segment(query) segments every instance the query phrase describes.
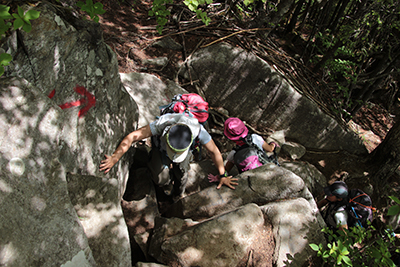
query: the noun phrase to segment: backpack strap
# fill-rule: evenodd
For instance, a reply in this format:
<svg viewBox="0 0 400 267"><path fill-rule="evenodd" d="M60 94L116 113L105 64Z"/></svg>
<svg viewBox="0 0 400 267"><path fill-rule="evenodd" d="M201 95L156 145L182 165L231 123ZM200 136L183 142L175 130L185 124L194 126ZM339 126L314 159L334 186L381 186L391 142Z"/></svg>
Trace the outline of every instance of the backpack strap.
<svg viewBox="0 0 400 267"><path fill-rule="evenodd" d="M356 217L357 221L357 225L358 225L362 228L363 228L362 224L358 215L354 208L355 207L351 207Z"/></svg>
<svg viewBox="0 0 400 267"><path fill-rule="evenodd" d="M374 211L376 210L375 208L371 206L367 206L360 203L356 201L353 201L357 198L366 195L364 196L369 196L365 193L358 195L353 198L349 200L349 203L355 203L363 207L368 208Z"/></svg>

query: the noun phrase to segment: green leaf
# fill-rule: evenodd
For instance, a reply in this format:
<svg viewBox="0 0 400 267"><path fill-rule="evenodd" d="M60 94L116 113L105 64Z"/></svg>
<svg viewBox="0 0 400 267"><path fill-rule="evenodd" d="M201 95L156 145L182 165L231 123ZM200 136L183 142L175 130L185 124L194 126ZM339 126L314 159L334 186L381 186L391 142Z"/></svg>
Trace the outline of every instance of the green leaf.
<svg viewBox="0 0 400 267"><path fill-rule="evenodd" d="M329 255L328 251L325 251L322 256L322 258L326 259L327 257L328 259Z"/></svg>
<svg viewBox="0 0 400 267"><path fill-rule="evenodd" d="M2 53L1 55L0 53L0 65L5 66L9 65L9 64L12 60L12 56L10 54L6 53Z"/></svg>
<svg viewBox="0 0 400 267"><path fill-rule="evenodd" d="M9 12L10 7L4 5L0 5L0 18L5 19L12 19L12 17L10 13Z"/></svg>
<svg viewBox="0 0 400 267"><path fill-rule="evenodd" d="M30 23L28 24L29 23L25 23L22 28L23 28L24 31L28 33L32 30L32 27Z"/></svg>
<svg viewBox="0 0 400 267"><path fill-rule="evenodd" d="M14 22L13 24L14 28L14 30L16 30L22 27L24 24L23 20L21 18L17 18Z"/></svg>
<svg viewBox="0 0 400 267"><path fill-rule="evenodd" d="M318 251L319 250L319 246L315 244L309 244L309 245L311 248L312 249L315 251Z"/></svg>
<svg viewBox="0 0 400 267"><path fill-rule="evenodd" d="M342 255L338 255L337 260L337 264L340 265L342 260Z"/></svg>
<svg viewBox="0 0 400 267"><path fill-rule="evenodd" d="M400 205L400 201L397 197L393 196L389 196L389 198L396 202L396 203Z"/></svg>
<svg viewBox="0 0 400 267"><path fill-rule="evenodd" d="M27 19L25 18L27 17L23 17L21 18L24 22L24 24L28 24L31 25L31 22Z"/></svg>
<svg viewBox="0 0 400 267"><path fill-rule="evenodd" d="M96 9L102 9L103 8L103 4L99 2L98 2L93 5L95 8Z"/></svg>
<svg viewBox="0 0 400 267"><path fill-rule="evenodd" d="M342 258L344 263L349 266L353 266L352 262L350 258L346 256L342 256L344 257Z"/></svg>
<svg viewBox="0 0 400 267"><path fill-rule="evenodd" d="M197 10L197 6L196 6L192 3L191 2L188 6L189 9L193 12L195 12Z"/></svg>
<svg viewBox="0 0 400 267"><path fill-rule="evenodd" d="M77 7L82 8L84 5L85 4L81 1L79 1L76 3Z"/></svg>
<svg viewBox="0 0 400 267"><path fill-rule="evenodd" d="M2 66L0 66L0 75L1 77L4 73L4 67Z"/></svg>
<svg viewBox="0 0 400 267"><path fill-rule="evenodd" d="M39 18L40 14L40 11L32 10L28 10L30 11L27 11L24 17L28 20L33 20Z"/></svg>
<svg viewBox="0 0 400 267"><path fill-rule="evenodd" d="M372 248L371 250L372 256L376 259L380 260L382 256L380 252L376 248Z"/></svg>
<svg viewBox="0 0 400 267"><path fill-rule="evenodd" d="M21 8L19 5L17 9L18 11L18 15L22 18L24 16L24 12L22 8Z"/></svg>
<svg viewBox="0 0 400 267"><path fill-rule="evenodd" d="M0 18L0 37L5 34L5 32L9 29L10 25L10 23L8 23L6 24L3 19Z"/></svg>
<svg viewBox="0 0 400 267"><path fill-rule="evenodd" d="M396 215L400 213L400 206L398 205L397 205L390 207L388 210L387 215L391 216L392 215Z"/></svg>

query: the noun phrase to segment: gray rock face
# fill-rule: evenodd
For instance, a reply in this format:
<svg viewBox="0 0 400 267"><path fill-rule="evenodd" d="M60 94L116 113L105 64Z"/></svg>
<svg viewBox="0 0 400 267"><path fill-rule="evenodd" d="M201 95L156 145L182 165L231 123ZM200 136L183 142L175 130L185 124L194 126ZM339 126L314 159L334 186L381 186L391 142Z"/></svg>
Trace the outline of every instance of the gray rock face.
<svg viewBox="0 0 400 267"><path fill-rule="evenodd" d="M251 249L256 247L257 243L261 241L267 242L261 237L264 234L267 239L268 235L265 226L264 217L259 207L254 204L249 204L225 214L184 229L168 238L164 238L161 245L162 252L158 258L159 261L168 263L171 267L177 265L182 266L238 266L241 260L247 257ZM268 242L273 243L271 236ZM168 229L167 226L162 229Z"/></svg>
<svg viewBox="0 0 400 267"><path fill-rule="evenodd" d="M276 165L271 163L243 173L238 176L239 181L239 185L235 187L237 189L232 190L227 187L223 187L217 191L214 187L210 187L181 200L174 204L166 214L167 217L191 218L197 220L209 218L249 203L265 204L271 201L293 197L298 197L302 195L305 186L304 182L300 177L289 171Z"/></svg>
<svg viewBox="0 0 400 267"><path fill-rule="evenodd" d="M1 81L1 89L12 102L25 101L30 105L14 105L12 112L6 110L6 102L2 110L6 112L4 121L9 128L13 124L12 132L4 132L8 138L15 136L18 143L15 147L25 147L23 155L15 156L25 162L25 171L37 179L24 175L20 177L11 176L5 184L15 184L29 185L18 198L10 198L8 204L12 207L18 203L35 203L36 208L32 210L32 204L16 208L6 221L29 223L20 227L33 234L17 235L13 238L19 238L17 244L2 238L0 247L7 246L16 252L14 262L22 262L21 266L34 266L30 260L35 261L41 266L52 266L69 262L75 266L90 266L75 263L84 259L93 266L95 261L99 266L131 266L129 239L126 224L123 218L120 199L124 191L129 172L130 159L128 155L122 158L106 177L98 171L100 161L104 158L104 154L111 154L125 135L136 128L138 117L137 106L122 85L119 75L117 59L114 53L103 41L100 25L92 22L75 19L71 14L67 19L50 5L42 4L34 8L41 12L40 17L32 22L32 31L28 33L21 31L10 38L2 48L13 56L13 60ZM18 77L18 82L26 84L10 86L4 83L6 77ZM69 173L73 186L69 185L70 192L66 191L66 173ZM3 138L3 144L8 144L4 151L12 149L12 143ZM79 223L72 202L83 220ZM17 170L21 162L14 160ZM9 155L6 162L14 158ZM13 119L18 113L21 118ZM102 194L107 190L107 198ZM58 161L59 169L54 168ZM35 209L44 209L36 213ZM35 235L38 240L32 241ZM9 94L15 90L15 95ZM52 110L47 107L52 104ZM78 253L84 250L84 255Z"/></svg>
<svg viewBox="0 0 400 267"><path fill-rule="evenodd" d="M261 209L268 218L270 219L273 226L273 232L276 243L274 257L274 261L277 267L290 266L303 266L305 259L314 253L309 246L310 243L322 244L326 241L320 231L325 225L319 216L318 220L316 216L317 210L314 210L304 198L298 198L296 199L271 203L261 207Z"/></svg>
<svg viewBox="0 0 400 267"><path fill-rule="evenodd" d="M156 77L154 75L138 73L131 73L127 74L121 73L121 81L132 98L138 104L140 113L139 122L139 127L145 126L156 119L156 117L160 115L160 107L169 103L174 95L187 93L187 91L172 82L166 84Z"/></svg>
<svg viewBox="0 0 400 267"><path fill-rule="evenodd" d="M322 193L324 188L327 184L327 180L325 176L314 166L308 163L304 162L282 162L281 165L285 169L289 170L297 175L302 178L305 183L313 196L317 196Z"/></svg>
<svg viewBox="0 0 400 267"><path fill-rule="evenodd" d="M84 229L94 256L99 265L120 266L120 264L129 262L130 256L130 249L125 249L130 247L127 228L124 219L120 204L120 199L118 195L118 180L114 178L113 179L82 175L73 174L69 173L67 176L69 196ZM110 245L103 243L109 241Z"/></svg>
<svg viewBox="0 0 400 267"><path fill-rule="evenodd" d="M293 160L300 159L303 157L306 152L306 148L303 146L299 144L292 142L285 142L282 146L280 153L283 154L283 153L289 155Z"/></svg>
<svg viewBox="0 0 400 267"><path fill-rule="evenodd" d="M0 266L60 266L72 260L82 266L96 266L85 234L68 195L65 169L59 161L60 150L54 149L60 141L62 122L65 118L62 112L47 96L43 96L39 90L23 79L11 78L2 78L0 89L0 124L0 152L1 156L0 201Z"/></svg>
<svg viewBox="0 0 400 267"><path fill-rule="evenodd" d="M117 58L110 48L103 42L100 26L94 22L75 20L69 22L59 16L51 6L43 5L36 8L42 13L35 22L30 33L22 31L20 37L25 47L21 47L15 39L10 39L6 48L7 52L13 55L12 65L7 69L6 76L15 76L22 77L40 89L42 93L49 96L53 93L52 99L56 105L60 105L65 116L62 126L62 136L60 144L60 161L66 166L68 171L86 175L98 175L98 164L104 154L112 152L121 140L124 135L135 129L138 117L137 105L128 95L119 78ZM121 164L111 172L113 177L118 174L121 182L126 178L127 168Z"/></svg>
<svg viewBox="0 0 400 267"><path fill-rule="evenodd" d="M229 111L231 116L238 117L252 125L257 125L258 129L268 128L276 131L281 130L285 131L286 138L293 140L308 148L330 150L342 149L357 153L367 153L366 149L355 134L344 129L332 118L321 111L315 103L295 90L279 73L275 71L265 62L251 53L238 48L234 48L226 44L217 44L197 51L191 56L187 63L190 69L191 77L187 68L180 74L187 79L198 80L207 100L211 106L223 106Z"/></svg>

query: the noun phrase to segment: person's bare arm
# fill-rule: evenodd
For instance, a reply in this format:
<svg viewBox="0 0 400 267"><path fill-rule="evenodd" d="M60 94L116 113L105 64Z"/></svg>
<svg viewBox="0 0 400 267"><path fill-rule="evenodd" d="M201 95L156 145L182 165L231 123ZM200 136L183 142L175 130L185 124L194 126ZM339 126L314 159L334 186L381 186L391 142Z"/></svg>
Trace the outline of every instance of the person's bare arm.
<svg viewBox="0 0 400 267"><path fill-rule="evenodd" d="M321 199L321 200L317 202L317 206L319 210L320 209L326 205L326 203L327 205L329 201L325 198Z"/></svg>
<svg viewBox="0 0 400 267"><path fill-rule="evenodd" d="M227 173L228 172L229 173L232 169L234 167L234 163L229 161L227 161L225 165L225 169Z"/></svg>
<svg viewBox="0 0 400 267"><path fill-rule="evenodd" d="M277 143L272 142L268 144L268 143L264 141L263 145L262 146L263 150L267 151L268 152L273 152L275 148L276 144Z"/></svg>
<svg viewBox="0 0 400 267"><path fill-rule="evenodd" d="M109 172L110 170L120 159L129 149L133 143L141 140L151 136L152 135L149 124L137 130L132 132L126 136L125 137L111 156L105 155L105 159L101 161L100 167L99 171L104 171L105 174Z"/></svg>
<svg viewBox="0 0 400 267"><path fill-rule="evenodd" d="M222 156L218 148L215 144L213 140L211 140L211 141L204 145L204 146L210 154L211 157L214 163L217 168L220 175L224 175L225 173L225 169ZM239 180L236 178L232 178L232 176L227 176L229 177L222 177L221 176L219 186L218 184L217 189L219 189L224 185L225 185L232 189L236 188L232 185L238 185L238 183L233 181L235 181Z"/></svg>

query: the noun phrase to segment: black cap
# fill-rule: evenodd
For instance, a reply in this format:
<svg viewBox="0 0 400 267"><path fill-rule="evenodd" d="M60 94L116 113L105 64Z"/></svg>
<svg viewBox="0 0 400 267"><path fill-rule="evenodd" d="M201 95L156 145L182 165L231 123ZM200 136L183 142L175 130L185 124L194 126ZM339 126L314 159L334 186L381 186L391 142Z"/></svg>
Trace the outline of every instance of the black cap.
<svg viewBox="0 0 400 267"><path fill-rule="evenodd" d="M347 184L341 181L337 181L327 187L324 188L324 191L327 196L329 196L333 195L339 198L344 198L348 196L348 189Z"/></svg>
<svg viewBox="0 0 400 267"><path fill-rule="evenodd" d="M178 163L183 161L186 157L188 153L188 150L191 145L193 140L192 133L190 129L187 125L181 124L176 124L171 127L168 132L166 137L167 145L167 153L169 158L174 162Z"/></svg>

